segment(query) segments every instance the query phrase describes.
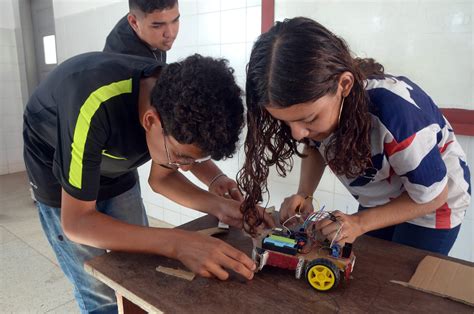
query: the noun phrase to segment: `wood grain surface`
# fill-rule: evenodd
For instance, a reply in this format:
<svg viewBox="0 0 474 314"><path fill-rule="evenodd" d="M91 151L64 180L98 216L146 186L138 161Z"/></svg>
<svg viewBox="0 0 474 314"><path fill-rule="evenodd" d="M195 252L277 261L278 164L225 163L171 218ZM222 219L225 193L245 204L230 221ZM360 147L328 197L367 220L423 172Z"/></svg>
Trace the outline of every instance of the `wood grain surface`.
<svg viewBox="0 0 474 314"><path fill-rule="evenodd" d="M234 274L226 281L196 277L192 282L155 271L157 266L186 269L180 262L159 256L113 252L96 258L86 263L85 268L96 277L103 281L123 296L148 312L183 313L332 313L363 313L425 312L436 313L473 313L474 308L448 299L404 287L390 282L389 280L408 281L415 271L418 264L426 255L440 256L428 252L365 236L361 236L354 245L354 251L357 257L352 280L341 284L333 291L325 293L317 292L311 288L304 278L297 280L294 276L294 272L265 266L251 281L247 281ZM240 231L232 228L229 233L216 236L250 255L252 247L251 240ZM206 216L179 227L188 230L198 230L217 226L217 221L214 217ZM448 258L472 266L472 263Z"/></svg>

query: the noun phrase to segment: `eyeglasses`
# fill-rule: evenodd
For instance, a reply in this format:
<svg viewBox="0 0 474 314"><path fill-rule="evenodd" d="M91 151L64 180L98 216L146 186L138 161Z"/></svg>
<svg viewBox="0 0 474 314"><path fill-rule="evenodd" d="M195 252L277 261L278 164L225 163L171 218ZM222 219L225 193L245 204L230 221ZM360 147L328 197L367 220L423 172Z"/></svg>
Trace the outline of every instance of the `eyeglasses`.
<svg viewBox="0 0 474 314"><path fill-rule="evenodd" d="M181 156L182 160L174 162L171 161L170 153L168 149L167 144L166 136L162 130L162 132L164 140L164 145L167 156L168 162L166 166L173 169L177 169L182 166L189 166L194 164L201 163L207 161L211 159L211 155L202 158L196 159L191 158L187 157L182 157Z"/></svg>

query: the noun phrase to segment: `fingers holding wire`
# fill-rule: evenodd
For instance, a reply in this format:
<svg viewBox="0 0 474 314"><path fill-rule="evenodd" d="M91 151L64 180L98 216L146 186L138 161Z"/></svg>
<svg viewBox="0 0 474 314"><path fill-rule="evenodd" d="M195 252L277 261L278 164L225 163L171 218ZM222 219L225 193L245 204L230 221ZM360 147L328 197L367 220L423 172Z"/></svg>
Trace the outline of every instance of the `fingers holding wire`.
<svg viewBox="0 0 474 314"><path fill-rule="evenodd" d="M302 223L314 211L313 202L313 197L309 195L295 194L285 198L280 207L280 223L298 222ZM319 203L318 208L319 210Z"/></svg>
<svg viewBox="0 0 474 314"><path fill-rule="evenodd" d="M341 243L341 241L347 238L347 236L345 232L342 224L335 222L328 226L323 232L326 233L326 238L332 242L333 243L338 242L336 243ZM328 229L330 230L332 231L328 231Z"/></svg>
<svg viewBox="0 0 474 314"><path fill-rule="evenodd" d="M297 213L289 217L284 221L281 223L282 227L286 229L289 233L290 231L290 230L289 226L293 225L299 222L301 218L300 219L301 215ZM296 211L300 210L299 209L298 207Z"/></svg>
<svg viewBox="0 0 474 314"><path fill-rule="evenodd" d="M300 205L299 209L298 210L298 214L302 217L302 221L305 221L310 215L314 213L316 207L317 210L321 209L320 208L319 203L316 198L315 200L312 195L308 195L304 196L303 201Z"/></svg>
<svg viewBox="0 0 474 314"><path fill-rule="evenodd" d="M324 236L331 241L336 242L341 245L343 245L346 243L353 243L357 237L364 233L359 216L355 215L349 215L344 213L340 211L333 211L329 217L320 223L320 230L323 235Z"/></svg>
<svg viewBox="0 0 474 314"><path fill-rule="evenodd" d="M325 218L317 222L317 228L322 236L327 239L331 241L331 243L338 242L346 237L344 230L344 223L341 216L339 211L335 211L333 212L329 212Z"/></svg>

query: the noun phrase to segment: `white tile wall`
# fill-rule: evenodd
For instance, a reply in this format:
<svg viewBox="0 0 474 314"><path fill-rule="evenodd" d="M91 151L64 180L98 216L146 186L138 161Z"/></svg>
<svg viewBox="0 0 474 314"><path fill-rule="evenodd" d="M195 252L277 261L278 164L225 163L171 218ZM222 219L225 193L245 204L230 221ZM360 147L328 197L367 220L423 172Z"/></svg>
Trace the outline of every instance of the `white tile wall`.
<svg viewBox="0 0 474 314"><path fill-rule="evenodd" d="M247 9L246 24L246 42L249 43L253 44L253 43L260 34L261 32L261 21L262 9L260 5L254 6L248 5L246 9Z"/></svg>
<svg viewBox="0 0 474 314"><path fill-rule="evenodd" d="M221 28L220 41L222 44L239 43L244 43L246 40L246 31L245 24L247 11L245 7L242 8L224 11L221 12Z"/></svg>
<svg viewBox="0 0 474 314"><path fill-rule="evenodd" d="M55 19L76 15L82 15L86 12L90 10L94 10L98 9L103 12L104 16L108 14L108 10L115 5L119 5L124 8L123 15L128 11L128 1L120 0L78 0L74 1L68 0L53 0L54 13Z"/></svg>
<svg viewBox="0 0 474 314"><path fill-rule="evenodd" d="M197 0L181 0L183 1L179 1L179 6L181 14L181 16L188 15L194 15L198 13L198 9Z"/></svg>
<svg viewBox="0 0 474 314"><path fill-rule="evenodd" d="M14 15L13 8L13 4L12 0L1 0L0 3L0 28L13 29L15 25Z"/></svg>
<svg viewBox="0 0 474 314"><path fill-rule="evenodd" d="M372 57L381 62L389 73L406 75L427 91L439 106L474 109L473 94L473 13L474 13L472 0L446 1L421 0L416 2L404 1L353 1L349 0L333 1L318 0L306 1L277 0L275 4L275 21L298 16L306 16L319 22L346 40L356 55Z"/></svg>
<svg viewBox="0 0 474 314"><path fill-rule="evenodd" d="M202 55L208 56L216 58L221 57L221 45L219 44L216 44L212 45L206 45L198 46L197 49L197 53L201 54ZM196 48L191 46L189 50L191 50L193 54L194 53ZM173 57L173 52L171 52L169 57ZM182 51L180 52L187 53L187 51L185 50L180 50ZM180 58L184 58L185 56L184 55Z"/></svg>
<svg viewBox="0 0 474 314"><path fill-rule="evenodd" d="M208 13L198 14L198 21L197 25L198 35L198 45L206 45L219 44L220 42L221 27L216 27L216 25L220 25L221 21L221 16L220 12L210 12Z"/></svg>
<svg viewBox="0 0 474 314"><path fill-rule="evenodd" d="M197 13L200 14L211 12L220 12L221 10L221 2L223 2L226 0L197 0Z"/></svg>
<svg viewBox="0 0 474 314"><path fill-rule="evenodd" d="M53 7L55 19L55 23L57 50L57 57L59 63L75 55L86 52L95 51L101 51L104 46L106 37L117 21L128 12L128 5L127 1L114 0L100 1L76 1L72 2L64 0L53 0Z"/></svg>
<svg viewBox="0 0 474 314"><path fill-rule="evenodd" d="M248 5L248 1L244 0L222 0L221 3L221 8L219 8L223 11L239 8L244 8Z"/></svg>
<svg viewBox="0 0 474 314"><path fill-rule="evenodd" d="M237 76L246 76L245 69L247 63L246 56L246 48L245 43L234 43L230 44L221 44L221 56L229 60L230 64L235 70L234 75Z"/></svg>
<svg viewBox="0 0 474 314"><path fill-rule="evenodd" d="M198 22L198 15L185 15L181 13L180 24L179 34L175 41L173 50L177 48L188 47L192 47L197 45L198 41L198 29L196 26ZM184 9L180 9L181 11Z"/></svg>
<svg viewBox="0 0 474 314"><path fill-rule="evenodd" d="M22 124L23 102L21 88L22 81L20 77L20 69L23 64L18 58L18 46L16 40L16 28L19 28L15 19L14 3L10 0L2 0L0 3L0 109L0 175L22 171L25 169L22 155L22 149L23 143L21 134L22 130Z"/></svg>
<svg viewBox="0 0 474 314"><path fill-rule="evenodd" d="M8 169L8 165L7 154L5 143L3 133L3 128L0 128L0 133L2 134L0 137L0 175L9 173Z"/></svg>
<svg viewBox="0 0 474 314"><path fill-rule="evenodd" d="M450 253L450 255L456 257L472 261L474 261L474 245L473 247L474 239L474 199L471 198L471 203L467 211L457 240L455 244ZM474 190L473 180L474 176L474 137L462 136L457 136L457 138L466 153L467 157L467 161L470 166L471 178L471 194L473 194Z"/></svg>

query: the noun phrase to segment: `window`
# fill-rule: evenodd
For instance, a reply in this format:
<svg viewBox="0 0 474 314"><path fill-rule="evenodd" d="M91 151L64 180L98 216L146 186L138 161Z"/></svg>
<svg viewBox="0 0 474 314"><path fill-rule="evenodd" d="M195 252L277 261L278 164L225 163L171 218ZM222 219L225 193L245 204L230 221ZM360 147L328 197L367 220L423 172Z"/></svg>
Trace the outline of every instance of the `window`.
<svg viewBox="0 0 474 314"><path fill-rule="evenodd" d="M44 50L45 64L56 64L57 62L56 50L55 39L55 35L51 35L47 36L44 36L43 39Z"/></svg>

